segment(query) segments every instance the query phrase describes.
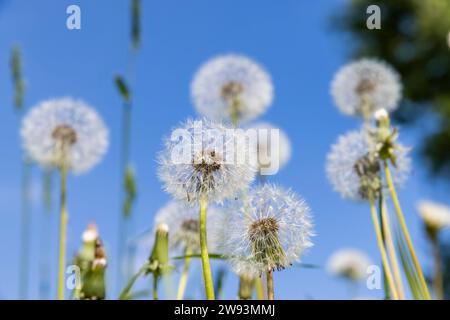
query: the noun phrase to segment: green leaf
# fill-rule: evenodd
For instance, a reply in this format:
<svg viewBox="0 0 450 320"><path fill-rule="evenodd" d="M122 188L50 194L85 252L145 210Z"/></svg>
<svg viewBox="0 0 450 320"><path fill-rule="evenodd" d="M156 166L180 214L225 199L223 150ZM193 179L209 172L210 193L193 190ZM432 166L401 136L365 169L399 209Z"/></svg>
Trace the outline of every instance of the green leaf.
<svg viewBox="0 0 450 320"><path fill-rule="evenodd" d="M412 296L416 300L420 300L424 298L424 296L420 288L420 284L417 273L414 268L403 238L401 235L401 231L397 223L395 227L395 232L396 242L402 266L410 288Z"/></svg>
<svg viewBox="0 0 450 320"><path fill-rule="evenodd" d="M125 80L122 76L118 75L116 75L114 80L116 85L116 87L124 102L125 103L129 103L131 99L131 95L128 87Z"/></svg>
<svg viewBox="0 0 450 320"><path fill-rule="evenodd" d="M131 290L134 284L140 276L146 272L149 268L149 264L147 263L145 263L139 270L130 280L126 287L124 288L119 297L120 300L127 300L131 299L132 295L131 294Z"/></svg>

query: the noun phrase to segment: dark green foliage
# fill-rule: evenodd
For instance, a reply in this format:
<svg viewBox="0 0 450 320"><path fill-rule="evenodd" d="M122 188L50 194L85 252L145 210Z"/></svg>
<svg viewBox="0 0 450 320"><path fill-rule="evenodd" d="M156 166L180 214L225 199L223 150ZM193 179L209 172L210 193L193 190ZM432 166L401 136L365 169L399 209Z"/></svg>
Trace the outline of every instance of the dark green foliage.
<svg viewBox="0 0 450 320"><path fill-rule="evenodd" d="M424 114L432 114L437 116L436 124L431 132L426 132L421 149L432 174L440 174L450 179L450 52L447 37L450 30L450 0L428 0L424 1L408 0L381 0L374 2L370 0L352 0L332 19L333 27L337 26L339 30L349 32L356 40L353 53L355 57L367 56L380 58L388 62L401 74L404 87L404 94L405 100L394 116L397 121L407 124L415 124L423 127ZM381 9L381 30L370 30L366 28L367 6L377 4Z"/></svg>

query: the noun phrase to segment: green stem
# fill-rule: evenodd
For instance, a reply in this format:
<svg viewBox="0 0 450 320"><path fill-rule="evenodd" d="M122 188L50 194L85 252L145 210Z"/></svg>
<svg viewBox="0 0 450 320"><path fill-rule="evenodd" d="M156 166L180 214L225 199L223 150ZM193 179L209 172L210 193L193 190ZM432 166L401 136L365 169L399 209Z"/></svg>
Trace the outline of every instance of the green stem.
<svg viewBox="0 0 450 320"><path fill-rule="evenodd" d="M31 218L30 211L30 186L31 164L25 159L23 163L22 174L22 187L21 220L21 239L20 262L19 266L20 270L19 293L20 299L28 299L28 274L30 263L29 264L30 246L30 222Z"/></svg>
<svg viewBox="0 0 450 320"><path fill-rule="evenodd" d="M58 300L64 300L65 278L64 276L65 272L66 245L66 233L68 216L66 206L66 190L67 170L64 164L60 169L60 215L59 238L59 250L58 273L58 281L57 296Z"/></svg>
<svg viewBox="0 0 450 320"><path fill-rule="evenodd" d="M437 237L433 237L432 241L433 248L434 264L433 288L437 300L443 300L444 298L443 280L442 263L442 258L440 253L439 242Z"/></svg>
<svg viewBox="0 0 450 320"><path fill-rule="evenodd" d="M422 289L427 301L431 299L421 266L418 259L406 224L396 191L392 178L387 160L384 160L384 170L388 186L394 205L397 217L400 223L401 228L403 232L407 245L413 261L414 266L417 272Z"/></svg>
<svg viewBox="0 0 450 320"><path fill-rule="evenodd" d="M386 246L390 261L391 261L393 269L393 275L395 284L399 297L401 300L405 299L404 291L398 262L395 248L390 228L390 223L389 218L382 194L380 194L379 208L381 219L382 228L384 237L384 242Z"/></svg>
<svg viewBox="0 0 450 320"><path fill-rule="evenodd" d="M267 280L267 296L268 300L274 300L274 286L273 277L273 273L272 271L268 271L266 274Z"/></svg>
<svg viewBox="0 0 450 320"><path fill-rule="evenodd" d="M264 291L264 287L262 279L262 277L257 277L255 281L256 295L257 299L260 300L265 300Z"/></svg>
<svg viewBox="0 0 450 320"><path fill-rule="evenodd" d="M191 255L192 251L189 247L186 247L185 254L183 271L180 279L179 284L177 295L177 300L183 300L188 278L189 272L190 262L190 258L189 256Z"/></svg>
<svg viewBox="0 0 450 320"><path fill-rule="evenodd" d="M207 300L214 300L215 298L212 276L209 258L207 244L207 207L208 201L206 196L202 196L200 200L200 216L199 220L200 224L200 236L201 256L204 282L206 295Z"/></svg>
<svg viewBox="0 0 450 320"><path fill-rule="evenodd" d="M154 274L153 277L153 300L158 300L158 276Z"/></svg>
<svg viewBox="0 0 450 320"><path fill-rule="evenodd" d="M120 162L121 180L120 178L121 185L124 189L121 200L120 205L121 208L119 221L118 252L117 254L118 260L117 284L119 288L122 286L123 279L125 275L128 276L127 272L124 268L124 259L125 245L127 237L127 233L128 216L125 211L125 205L127 194L125 183L130 154L130 139L131 117L131 103L124 103L123 107L122 124L121 158Z"/></svg>
<svg viewBox="0 0 450 320"><path fill-rule="evenodd" d="M392 296L393 300L398 300L398 296L397 291L394 285L392 273L388 260L385 249L381 232L381 230L378 219L376 209L372 195L369 195L370 209L377 240L377 242L381 256L383 265L385 272L386 277Z"/></svg>

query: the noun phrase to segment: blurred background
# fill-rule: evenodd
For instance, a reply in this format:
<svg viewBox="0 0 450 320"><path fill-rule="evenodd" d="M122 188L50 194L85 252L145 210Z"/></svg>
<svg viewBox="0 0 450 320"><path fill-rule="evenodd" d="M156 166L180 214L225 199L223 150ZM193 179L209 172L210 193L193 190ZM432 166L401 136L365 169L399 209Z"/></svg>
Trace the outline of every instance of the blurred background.
<svg viewBox="0 0 450 320"><path fill-rule="evenodd" d="M276 124L288 133L294 150L291 161L279 174L269 179L299 193L308 201L313 211L316 230L313 247L302 261L319 267L315 269L296 267L275 274L277 299L349 299L349 288L345 283L328 275L325 269L327 259L337 248L352 247L364 250L377 264L378 254L368 207L343 201L330 187L324 172L326 154L337 136L359 125L357 120L343 116L335 107L329 93L330 81L340 66L359 56L377 57L385 60L401 73L404 89L404 101L395 116L396 124L402 128L400 141L413 148L413 173L400 194L409 227L426 274L432 267L430 249L415 207L419 200L428 199L450 205L449 189L450 173L450 51L447 39L450 29L450 2L446 0L365 1L325 0L310 2L294 0L273 1L269 0L169 0L161 1L143 0L141 11L141 47L136 55L131 85L134 98L132 126L132 155L138 189L130 234L134 236L151 229L155 212L171 198L162 189L156 174L156 156L163 146L162 137L168 135L172 128L188 117L196 117L190 98L190 82L198 66L213 56L230 52L248 55L266 67L274 80L275 102L263 119ZM120 135L122 104L114 83L114 75L127 72L130 59L130 0L83 0L0 0L0 253L0 299L18 299L19 272L22 151L19 130L23 113L14 109L14 92L10 71L10 54L12 47L19 46L22 53L22 67L26 88L23 107L25 112L41 100L54 97L69 96L83 99L97 109L110 129L111 146L103 162L86 175L70 176L68 200L69 216L68 253L71 257L80 245L80 235L90 222L95 221L106 246L109 264L107 298L117 299L120 289L116 284L118 229L121 202ZM33 166L31 173L31 251L28 289L28 298L54 297L56 292L57 216L56 178L49 231L41 231L45 210L41 200L42 172ZM39 255L42 232L47 232L54 241L46 251L49 256L50 287L40 287ZM81 7L81 30L68 30L66 8L73 3ZM372 3L381 7L381 30L368 30L366 9ZM202 298L200 268L193 268L186 297ZM223 297L236 298L237 279L228 272ZM356 295L365 298L383 298L383 290L368 290L363 282ZM450 264L450 238L448 232L441 238L446 260ZM143 247L138 252L146 259L151 247ZM450 293L450 273L446 272L447 298Z"/></svg>

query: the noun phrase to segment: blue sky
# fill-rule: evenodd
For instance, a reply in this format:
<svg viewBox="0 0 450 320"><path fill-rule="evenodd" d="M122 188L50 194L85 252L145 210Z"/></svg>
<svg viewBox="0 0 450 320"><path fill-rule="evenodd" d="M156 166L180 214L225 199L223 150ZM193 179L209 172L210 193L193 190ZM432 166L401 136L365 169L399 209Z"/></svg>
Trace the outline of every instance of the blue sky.
<svg viewBox="0 0 450 320"><path fill-rule="evenodd" d="M350 39L335 31L328 18L342 8L344 1L252 0L175 0L155 1L143 0L142 17L143 44L135 63L132 159L137 170L139 194L133 225L136 233L151 227L154 212L169 200L156 175L156 155L162 146L162 137L181 121L196 114L190 100L189 87L192 75L204 61L215 55L232 52L248 55L263 64L272 75L275 87L275 102L263 119L278 125L289 134L293 147L293 156L288 166L271 180L293 189L305 197L313 210L316 229L315 245L304 258L304 262L323 265L334 250L343 247L354 247L364 250L377 262L378 254L368 208L343 201L330 187L324 173L325 156L338 135L359 125L356 120L342 116L333 105L329 92L330 81L335 71L349 59ZM19 43L23 51L27 109L44 99L63 96L81 98L96 108L110 128L111 146L103 162L87 174L69 178L69 210L68 253L72 254L80 244L80 234L90 221L96 220L110 256L109 278L114 280L120 192L119 164L121 103L112 81L114 74L125 72L130 54L128 0L106 1L44 0L38 1L0 0L0 148L2 155L0 166L0 298L16 298L18 293L21 152L19 135L20 115L12 110L12 88L9 71L9 53L12 45ZM324 270L292 269L275 274L277 298L348 298L348 288L340 281L331 278ZM441 183L427 180L422 164L416 157L413 175L400 195L417 248L426 268L430 265L426 254L428 250L414 207L419 198L429 198L449 204L448 189ZM33 220L30 297L38 298L39 221L43 216L39 199L40 171L36 169L33 175ZM66 6L76 4L81 7L82 30L66 29ZM57 217L55 212L52 219L51 237L54 241L51 249L53 280L56 271ZM413 147L420 131L404 130L401 139ZM230 274L225 296L233 299L236 294L236 282ZM359 295L367 297L381 297L382 291L369 291L362 286ZM198 293L199 274L193 274L190 293ZM118 297L115 289L110 298ZM51 293L56 292L54 280Z"/></svg>

